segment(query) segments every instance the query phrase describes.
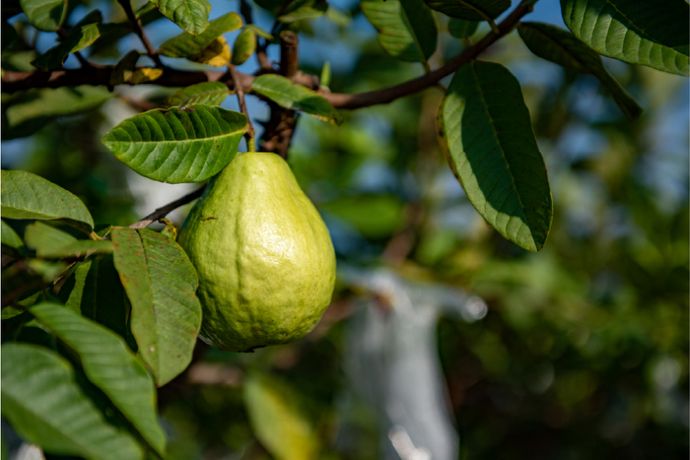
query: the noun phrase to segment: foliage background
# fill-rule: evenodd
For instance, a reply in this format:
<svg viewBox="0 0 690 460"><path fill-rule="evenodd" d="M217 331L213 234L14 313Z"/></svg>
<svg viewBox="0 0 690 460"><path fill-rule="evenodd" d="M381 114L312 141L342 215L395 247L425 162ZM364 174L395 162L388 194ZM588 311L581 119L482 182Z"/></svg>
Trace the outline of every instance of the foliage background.
<svg viewBox="0 0 690 460"><path fill-rule="evenodd" d="M347 113L344 125L335 127L302 117L290 154L290 163L304 189L317 204L331 230L340 265L360 270L384 264L413 280L454 287L481 297L488 307L486 315L471 321L443 312L429 337L438 352L463 459L680 458L688 450L688 82L679 77L607 60L608 69L634 94L646 111L638 121L628 122L591 77L574 75L533 56L513 34L491 48L483 58L506 64L520 80L548 168L555 206L553 229L543 251L531 255L502 239L475 214L446 165L435 138L434 119L442 94L432 89L387 105ZM160 403L174 459L269 458L252 429L242 396L246 373L259 368L281 379L300 402L325 458L381 459L380 445L388 434L377 422L379 414L357 387L347 363L362 310L377 308L370 296L342 282L325 321L306 341L243 355L199 348L200 359L185 377L162 389ZM104 105L97 113L57 119L29 138L3 142L2 167L32 170L82 197L98 223L127 224L187 191L187 186L168 186L141 178L116 161L98 141L103 132L134 112L128 101L143 97L139 87ZM350 92L371 89L418 74L420 68L385 56L376 42L374 31L347 0L331 4L354 17L347 26L325 18L313 21L301 37L301 66L318 74L324 60L332 64L334 91ZM542 1L528 18L561 24L556 2ZM176 32L171 25L152 25L151 36L157 45ZM251 98L249 110L256 119L266 116L265 106ZM441 45L444 54L453 55L458 46L449 37ZM224 2L213 2L212 17L227 8ZM136 46L133 38L118 45L121 51ZM47 34L40 34L38 46L49 47ZM186 210L172 216L180 224ZM233 97L225 104L236 109ZM259 13L257 22L270 20ZM378 313L385 318L385 304Z"/></svg>

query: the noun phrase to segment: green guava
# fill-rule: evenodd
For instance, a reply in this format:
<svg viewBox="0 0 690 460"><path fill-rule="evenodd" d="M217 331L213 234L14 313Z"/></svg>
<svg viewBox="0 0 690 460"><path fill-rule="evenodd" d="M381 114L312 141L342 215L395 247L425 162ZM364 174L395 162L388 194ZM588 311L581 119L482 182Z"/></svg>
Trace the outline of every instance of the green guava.
<svg viewBox="0 0 690 460"><path fill-rule="evenodd" d="M301 338L313 329L330 303L335 283L336 260L329 233L317 210L299 186L287 163L277 154L252 152L238 155L213 181L188 215L180 233L179 241L198 271L199 279L198 294L203 307L202 339L213 346L232 351L247 351L268 345L284 343Z"/></svg>

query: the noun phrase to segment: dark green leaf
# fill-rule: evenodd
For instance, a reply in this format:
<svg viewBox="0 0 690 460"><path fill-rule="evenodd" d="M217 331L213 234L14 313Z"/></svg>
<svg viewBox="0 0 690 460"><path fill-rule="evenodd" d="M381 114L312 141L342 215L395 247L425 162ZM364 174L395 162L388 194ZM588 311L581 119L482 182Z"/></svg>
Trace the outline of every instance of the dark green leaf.
<svg viewBox="0 0 690 460"><path fill-rule="evenodd" d="M174 57L192 57L200 55L216 38L227 32L238 29L242 26L242 20L238 14L232 12L224 15L210 22L204 32L198 35L193 35L189 33L183 33L168 40L161 45L159 52L165 56Z"/></svg>
<svg viewBox="0 0 690 460"><path fill-rule="evenodd" d="M480 22L471 20L457 19L453 18L448 21L448 30L450 34L454 37L459 38L468 38L472 36L476 31Z"/></svg>
<svg viewBox="0 0 690 460"><path fill-rule="evenodd" d="M254 433L265 448L276 458L281 460L290 459L316 459L319 448L318 438L312 426L296 404L296 394L281 382L263 375L251 374L244 385L244 399Z"/></svg>
<svg viewBox="0 0 690 460"><path fill-rule="evenodd" d="M575 36L597 52L626 62L645 65L667 72L688 76L689 68L689 24L690 8L686 0L658 0L652 1L630 0L561 0L563 19Z"/></svg>
<svg viewBox="0 0 690 460"><path fill-rule="evenodd" d="M78 86L69 88L31 90L13 95L7 101L3 100L5 115L3 119L2 139L11 139L30 135L44 126L55 117L71 115L95 109L113 96L106 88L87 86Z"/></svg>
<svg viewBox="0 0 690 460"><path fill-rule="evenodd" d="M60 68L69 54L83 49L93 44L100 36L100 13L97 12L84 19L92 21L85 23L83 19L79 24L69 30L65 38L61 39L61 43L45 52L34 60L32 64L38 68L46 70Z"/></svg>
<svg viewBox="0 0 690 460"><path fill-rule="evenodd" d="M39 29L47 31L57 31L62 24L65 18L67 10L67 0L20 0L21 7L32 25Z"/></svg>
<svg viewBox="0 0 690 460"><path fill-rule="evenodd" d="M230 93L229 89L224 83L218 82L203 82L186 87L181 89L169 96L166 100L166 105L171 106L186 107L201 104L212 106L218 106L225 100Z"/></svg>
<svg viewBox="0 0 690 460"><path fill-rule="evenodd" d="M109 424L102 413L86 395L76 381L73 369L69 362L50 350L34 345L12 343L2 345L1 359L2 371L2 414L23 438L40 446L49 453L68 455L76 455L95 460L134 460L143 458L142 450L131 436Z"/></svg>
<svg viewBox="0 0 690 460"><path fill-rule="evenodd" d="M432 9L443 13L450 17L476 21L481 21L495 18L508 8L511 4L510 0L425 0L426 4Z"/></svg>
<svg viewBox="0 0 690 460"><path fill-rule="evenodd" d="M25 238L27 246L35 250L38 257L47 258L59 258L85 256L100 253L108 253L112 252L112 242L104 240L97 241L89 240L79 240L68 233L41 222L34 222L26 227L25 234Z"/></svg>
<svg viewBox="0 0 690 460"><path fill-rule="evenodd" d="M88 210L80 199L68 191L37 175L25 171L11 170L2 170L0 178L1 184L2 217L17 219L29 219L48 220L63 219L86 225L89 229L93 227L93 220Z"/></svg>
<svg viewBox="0 0 690 460"><path fill-rule="evenodd" d="M283 107L304 112L312 115L322 120L336 123L340 123L342 119L340 115L327 100L313 91L305 87L295 83L283 76L272 74L266 74L260 76L255 79L252 85L253 91L270 99Z"/></svg>
<svg viewBox="0 0 690 460"><path fill-rule="evenodd" d="M233 45L232 56L232 64L236 65L240 65L247 61L255 52L257 43L255 31L250 28L244 28L237 37Z"/></svg>
<svg viewBox="0 0 690 460"><path fill-rule="evenodd" d="M202 182L219 172L235 155L241 138L247 128L247 121L244 115L216 107L200 105L184 109L176 108L152 110L132 117L122 122L107 133L103 138L104 145L113 152L118 159L137 172L147 177L160 181L173 183L186 182Z"/></svg>
<svg viewBox="0 0 690 460"><path fill-rule="evenodd" d="M641 109L632 98L605 69L599 55L593 51L568 32L548 24L532 22L523 22L518 26L518 31L521 37L530 50L538 56L551 61L576 72L589 73L598 78L602 84L611 94L616 102L624 113L631 118L636 118L641 113Z"/></svg>
<svg viewBox="0 0 690 460"><path fill-rule="evenodd" d="M502 235L525 249L535 251L542 247L549 231L552 214L552 202L544 162L535 140L528 111L523 99L519 84L509 71L499 64L477 61L462 67L455 75L449 87L439 115L444 143L448 148L450 166L460 181L470 201L480 214Z"/></svg>
<svg viewBox="0 0 690 460"><path fill-rule="evenodd" d="M201 324L201 307L195 293L198 283L196 272L182 248L165 236L147 229L136 230L122 227L114 227L112 233L115 255L115 264L132 306L131 329L136 339L141 356L153 372L158 386L162 386L184 370L191 360L192 353Z"/></svg>
<svg viewBox="0 0 690 460"><path fill-rule="evenodd" d="M30 311L46 329L76 352L88 379L102 391L156 452L162 455L165 447L165 436L157 420L155 385L143 365L129 349L124 340L106 328L86 318L63 306L49 303L42 303L31 307Z"/></svg>
<svg viewBox="0 0 690 460"><path fill-rule="evenodd" d="M437 39L437 29L431 12L421 0L363 0L361 4L362 10L373 26L377 29L379 42L386 52L400 60L416 62L425 62L436 49Z"/></svg>
<svg viewBox="0 0 690 460"><path fill-rule="evenodd" d="M21 249L24 245L24 244L18 234L3 220L1 223L1 230L0 232L2 245L4 245L16 249Z"/></svg>
<svg viewBox="0 0 690 460"><path fill-rule="evenodd" d="M211 6L208 0L151 0L152 3L157 6L161 13L188 33L194 35L198 35L204 32L208 28L209 24L208 18L211 8Z"/></svg>

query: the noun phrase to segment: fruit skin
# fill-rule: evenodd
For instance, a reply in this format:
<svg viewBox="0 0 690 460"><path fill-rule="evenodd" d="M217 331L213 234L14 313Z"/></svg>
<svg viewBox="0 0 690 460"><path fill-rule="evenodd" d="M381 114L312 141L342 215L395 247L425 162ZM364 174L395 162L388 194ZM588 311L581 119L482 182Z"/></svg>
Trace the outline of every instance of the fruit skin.
<svg viewBox="0 0 690 460"><path fill-rule="evenodd" d="M267 345L284 343L301 338L313 329L330 303L335 283L336 262L330 235L317 210L300 188L286 162L276 154L251 152L238 155L213 181L187 217L178 239L197 269L200 282L198 294L204 308L201 338L210 344L229 351L247 351Z"/></svg>

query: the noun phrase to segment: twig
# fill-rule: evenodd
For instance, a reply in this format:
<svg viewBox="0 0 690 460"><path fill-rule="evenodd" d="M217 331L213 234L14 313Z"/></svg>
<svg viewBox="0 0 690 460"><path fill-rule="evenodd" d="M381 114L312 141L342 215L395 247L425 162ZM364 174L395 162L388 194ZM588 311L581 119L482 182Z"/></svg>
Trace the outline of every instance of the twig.
<svg viewBox="0 0 690 460"><path fill-rule="evenodd" d="M133 10L131 5L130 0L118 0L118 3L122 6L129 21L134 29L134 31L142 43L145 49L147 54L154 62L159 67L163 67L163 63L146 35Z"/></svg>
<svg viewBox="0 0 690 460"><path fill-rule="evenodd" d="M200 197L203 193L205 187L202 187L188 194L157 209L145 217L129 226L131 228L137 229L140 228L144 228L158 221L174 210Z"/></svg>
<svg viewBox="0 0 690 460"><path fill-rule="evenodd" d="M228 66L228 71L234 84L236 94L240 110L244 114L247 119L247 130L245 134L245 138L247 145L247 150L251 152L257 151L256 150L255 131L247 108L244 91L241 84L238 83L239 77L234 65L230 64Z"/></svg>

